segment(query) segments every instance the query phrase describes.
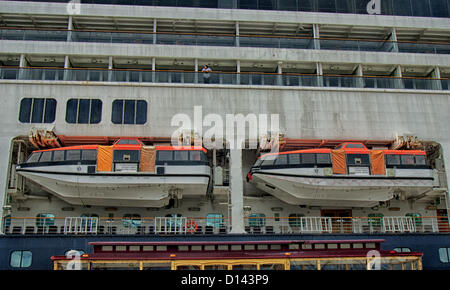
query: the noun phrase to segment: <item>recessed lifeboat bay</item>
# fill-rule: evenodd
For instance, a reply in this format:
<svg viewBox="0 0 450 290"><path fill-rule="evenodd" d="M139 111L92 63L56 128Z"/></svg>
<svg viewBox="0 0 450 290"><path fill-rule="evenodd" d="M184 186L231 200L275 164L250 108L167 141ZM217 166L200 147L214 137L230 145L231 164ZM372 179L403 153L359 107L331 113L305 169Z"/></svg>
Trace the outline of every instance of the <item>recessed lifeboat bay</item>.
<svg viewBox="0 0 450 290"><path fill-rule="evenodd" d="M299 150L293 151L267 154L260 156L248 174L247 180L260 189L271 194L287 203L297 205L326 206L342 206L371 207L393 198L394 193L400 193L404 199L423 195L433 189L433 173L428 161L425 151L415 150L370 150L361 143L348 142L340 145L334 149L324 148Z"/></svg>
<svg viewBox="0 0 450 290"><path fill-rule="evenodd" d="M210 167L206 155L206 148L190 146L147 146L136 138L121 138L112 145L108 146L96 145L84 145L34 151L28 158L26 162L17 166L18 174L39 185L44 189L71 204L78 205L118 206L141 207L162 207L168 205L171 198L181 198L185 196L192 196L205 195L207 190L210 178Z"/></svg>

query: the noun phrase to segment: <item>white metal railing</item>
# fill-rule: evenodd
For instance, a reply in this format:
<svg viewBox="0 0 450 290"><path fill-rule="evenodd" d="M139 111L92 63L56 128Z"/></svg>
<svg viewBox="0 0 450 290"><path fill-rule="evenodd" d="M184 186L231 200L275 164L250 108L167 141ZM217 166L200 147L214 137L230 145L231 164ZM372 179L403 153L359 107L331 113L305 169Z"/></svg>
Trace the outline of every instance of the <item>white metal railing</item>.
<svg viewBox="0 0 450 290"><path fill-rule="evenodd" d="M384 232L414 232L415 230L414 222L412 217L383 217L382 222L383 220Z"/></svg>
<svg viewBox="0 0 450 290"><path fill-rule="evenodd" d="M97 217L66 217L64 221L64 233L67 234L95 234L97 233L98 219Z"/></svg>
<svg viewBox="0 0 450 290"><path fill-rule="evenodd" d="M156 234L160 233L169 234L186 234L188 225L190 227L192 226L191 225L187 223L187 218L185 217L155 217L154 222L154 226L155 232Z"/></svg>

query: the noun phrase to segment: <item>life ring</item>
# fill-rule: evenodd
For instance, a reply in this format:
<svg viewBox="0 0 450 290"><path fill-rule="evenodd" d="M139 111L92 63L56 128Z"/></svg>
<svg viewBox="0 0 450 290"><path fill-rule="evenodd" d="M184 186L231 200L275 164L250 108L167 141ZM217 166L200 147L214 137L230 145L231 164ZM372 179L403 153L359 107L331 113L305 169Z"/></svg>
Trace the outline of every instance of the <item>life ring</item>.
<svg viewBox="0 0 450 290"><path fill-rule="evenodd" d="M197 223L195 221L189 220L186 224L186 228L187 232L192 233L196 232L198 227Z"/></svg>

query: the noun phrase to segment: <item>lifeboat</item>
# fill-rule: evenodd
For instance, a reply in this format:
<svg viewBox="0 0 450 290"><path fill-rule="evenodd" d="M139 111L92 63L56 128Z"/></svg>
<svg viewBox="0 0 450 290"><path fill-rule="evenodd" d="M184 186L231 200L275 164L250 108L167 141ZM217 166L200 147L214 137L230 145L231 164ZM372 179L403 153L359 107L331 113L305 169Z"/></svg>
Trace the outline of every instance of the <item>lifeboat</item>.
<svg viewBox="0 0 450 290"><path fill-rule="evenodd" d="M24 163L17 166L17 173L27 179L37 184L50 193L73 205L113 206L136 207L162 207L169 204L170 199L174 198L178 199L188 196L206 195L210 177L210 167L206 155L206 148L191 146L145 146L137 139L120 139L111 146L91 145L64 147L54 149L34 151Z"/></svg>
<svg viewBox="0 0 450 290"><path fill-rule="evenodd" d="M267 154L260 156L247 175L247 180L261 190L270 194L289 204L296 205L358 207L372 207L396 197L404 199L423 196L433 189L433 171L428 163L426 152L418 150L369 150L361 143L344 143L333 149L311 149Z"/></svg>

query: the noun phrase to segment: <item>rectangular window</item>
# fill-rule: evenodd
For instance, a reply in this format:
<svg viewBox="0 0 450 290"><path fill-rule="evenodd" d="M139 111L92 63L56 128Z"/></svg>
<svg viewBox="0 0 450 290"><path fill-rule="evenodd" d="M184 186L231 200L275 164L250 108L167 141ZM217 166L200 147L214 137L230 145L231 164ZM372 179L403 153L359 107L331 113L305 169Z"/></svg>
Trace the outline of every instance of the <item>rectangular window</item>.
<svg viewBox="0 0 450 290"><path fill-rule="evenodd" d="M35 152L37 153L32 153L30 157L27 159L26 163L34 163L38 162L40 157L42 153L40 152Z"/></svg>
<svg viewBox="0 0 450 290"><path fill-rule="evenodd" d="M444 263L449 263L450 259L450 257L449 259L450 255L449 252L450 248L439 248L439 257L441 262Z"/></svg>
<svg viewBox="0 0 450 290"><path fill-rule="evenodd" d="M331 159L330 154L324 153L326 154L320 153L318 153L316 159L317 157L317 164L331 164Z"/></svg>
<svg viewBox="0 0 450 290"><path fill-rule="evenodd" d="M369 154L347 154L347 164L350 165L369 165L370 163L370 161Z"/></svg>
<svg viewBox="0 0 450 290"><path fill-rule="evenodd" d="M400 165L400 156L398 155L386 155L386 164L389 165Z"/></svg>
<svg viewBox="0 0 450 290"><path fill-rule="evenodd" d="M301 163L300 156L300 154L289 154L288 156L290 166L291 165L297 165Z"/></svg>
<svg viewBox="0 0 450 290"><path fill-rule="evenodd" d="M415 159L416 165L427 165L427 161L426 156L421 155L417 155L416 157L415 155Z"/></svg>
<svg viewBox="0 0 450 290"><path fill-rule="evenodd" d="M177 161L186 161L188 160L188 156L189 152L187 151L174 151L174 160Z"/></svg>
<svg viewBox="0 0 450 290"><path fill-rule="evenodd" d="M64 161L64 159L65 151L63 150L58 150L53 152L53 161Z"/></svg>
<svg viewBox="0 0 450 290"><path fill-rule="evenodd" d="M81 160L81 150L67 150L66 155L66 160L69 161L74 161Z"/></svg>
<svg viewBox="0 0 450 290"><path fill-rule="evenodd" d="M273 166L275 159L274 160L273 156L269 156L265 158L262 163L262 166Z"/></svg>
<svg viewBox="0 0 450 290"><path fill-rule="evenodd" d="M56 99L34 98L25 98L21 100L19 114L19 121L23 123L52 123L55 121L56 107Z"/></svg>
<svg viewBox="0 0 450 290"><path fill-rule="evenodd" d="M14 251L11 253L10 260L10 266L14 268L26 268L31 266L32 262L32 252L30 251Z"/></svg>
<svg viewBox="0 0 450 290"><path fill-rule="evenodd" d="M90 150L82 150L82 160L88 160L93 161L97 160L97 150L93 149L88 149Z"/></svg>
<svg viewBox="0 0 450 290"><path fill-rule="evenodd" d="M276 159L274 164L277 165L287 165L288 161L288 156L285 154L281 155L278 155Z"/></svg>
<svg viewBox="0 0 450 290"><path fill-rule="evenodd" d="M415 163L414 156L412 155L401 155L401 161L402 165L414 165Z"/></svg>
<svg viewBox="0 0 450 290"><path fill-rule="evenodd" d="M168 151L164 150L162 151L158 151L158 161L172 161L173 159L173 151Z"/></svg>
<svg viewBox="0 0 450 290"><path fill-rule="evenodd" d="M112 115L111 119L114 124L145 124L147 120L147 102L142 100L115 100L113 102Z"/></svg>
<svg viewBox="0 0 450 290"><path fill-rule="evenodd" d="M302 165L303 164L315 164L315 154L313 153L303 153L305 154L301 154Z"/></svg>
<svg viewBox="0 0 450 290"><path fill-rule="evenodd" d="M98 99L71 99L67 101L66 112L66 122L73 124L96 124L101 121L102 101Z"/></svg>
<svg viewBox="0 0 450 290"><path fill-rule="evenodd" d="M47 151L43 152L41 157L39 161L40 162L51 162L52 158L52 151Z"/></svg>

